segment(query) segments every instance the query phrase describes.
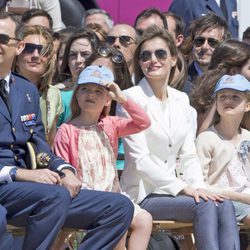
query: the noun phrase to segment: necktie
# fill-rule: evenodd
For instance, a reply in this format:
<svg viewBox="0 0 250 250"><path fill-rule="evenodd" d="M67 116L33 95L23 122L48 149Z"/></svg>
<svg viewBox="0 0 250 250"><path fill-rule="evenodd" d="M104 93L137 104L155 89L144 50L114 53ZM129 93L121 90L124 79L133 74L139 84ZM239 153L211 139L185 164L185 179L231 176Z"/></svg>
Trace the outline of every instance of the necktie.
<svg viewBox="0 0 250 250"><path fill-rule="evenodd" d="M7 92L5 85L6 87L6 80L4 79L0 79L0 95L5 103L9 111L10 111L9 96L8 90Z"/></svg>
<svg viewBox="0 0 250 250"><path fill-rule="evenodd" d="M223 13L226 20L228 19L228 15L226 5L226 0L220 0L220 7Z"/></svg>

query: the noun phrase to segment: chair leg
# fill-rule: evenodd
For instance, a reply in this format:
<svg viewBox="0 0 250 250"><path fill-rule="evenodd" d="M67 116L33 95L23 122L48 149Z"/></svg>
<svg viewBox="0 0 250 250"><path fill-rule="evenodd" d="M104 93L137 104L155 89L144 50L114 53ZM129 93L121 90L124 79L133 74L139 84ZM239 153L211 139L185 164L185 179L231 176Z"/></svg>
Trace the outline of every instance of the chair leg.
<svg viewBox="0 0 250 250"><path fill-rule="evenodd" d="M196 250L195 243L194 245L192 234L188 235L183 236L185 237L184 239L180 241L181 247L182 250Z"/></svg>

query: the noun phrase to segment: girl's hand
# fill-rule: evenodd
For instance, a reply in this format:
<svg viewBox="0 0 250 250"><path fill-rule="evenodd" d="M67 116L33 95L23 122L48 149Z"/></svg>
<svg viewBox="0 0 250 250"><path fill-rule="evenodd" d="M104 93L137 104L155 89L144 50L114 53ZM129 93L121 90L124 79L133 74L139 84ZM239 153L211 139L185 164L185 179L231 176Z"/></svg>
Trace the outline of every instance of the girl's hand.
<svg viewBox="0 0 250 250"><path fill-rule="evenodd" d="M127 101L127 97L123 94L121 90L117 84L113 82L109 83L108 83L105 85L108 91L111 98L119 103L121 103L121 104Z"/></svg>
<svg viewBox="0 0 250 250"><path fill-rule="evenodd" d="M198 203L200 202L200 198L201 198L206 201L210 200L209 199L214 201L214 202L218 201L221 202L227 198L224 196L218 195L211 193L204 189L195 189L189 186L186 186L182 191L183 194L194 197L195 201Z"/></svg>

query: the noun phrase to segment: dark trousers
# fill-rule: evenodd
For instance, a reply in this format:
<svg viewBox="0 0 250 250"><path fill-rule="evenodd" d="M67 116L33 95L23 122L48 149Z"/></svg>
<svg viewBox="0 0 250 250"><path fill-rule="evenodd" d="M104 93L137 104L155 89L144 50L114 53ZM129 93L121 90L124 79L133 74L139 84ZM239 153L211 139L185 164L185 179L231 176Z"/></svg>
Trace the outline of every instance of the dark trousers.
<svg viewBox="0 0 250 250"><path fill-rule="evenodd" d="M61 228L66 227L87 229L88 232L79 249L97 250L100 249L113 249L119 241L128 228L132 219L133 213L133 204L123 195L119 194L86 190L82 190L73 200L68 192L63 186L26 182L15 182L7 184L0 185L0 203L7 211L7 222L16 226L26 226L26 234L23 245L23 249L33 249L42 250L49 249Z"/></svg>
<svg viewBox="0 0 250 250"><path fill-rule="evenodd" d="M193 197L181 195L175 197L166 195L151 194L143 200L140 206L152 214L154 220L173 220L185 222L192 222L194 231L195 243L198 250L240 250L239 241L239 236L235 214L234 207L231 201L227 200L221 203L217 201L216 205L212 200L207 201L207 202L201 199L199 203L196 203Z"/></svg>
<svg viewBox="0 0 250 250"><path fill-rule="evenodd" d="M2 236L5 231L6 229L6 213L7 213L6 209L2 206L0 204L0 242L1 240L1 234Z"/></svg>

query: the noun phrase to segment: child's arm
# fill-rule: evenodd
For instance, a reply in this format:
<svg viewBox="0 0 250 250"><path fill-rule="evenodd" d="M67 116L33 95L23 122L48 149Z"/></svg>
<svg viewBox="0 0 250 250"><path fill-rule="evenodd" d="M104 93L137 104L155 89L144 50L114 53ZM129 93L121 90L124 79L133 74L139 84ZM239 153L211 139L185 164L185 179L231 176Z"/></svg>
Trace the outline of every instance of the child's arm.
<svg viewBox="0 0 250 250"><path fill-rule="evenodd" d="M237 192L226 190L224 191L222 191L222 195L223 195L234 201L238 201L238 202L250 204L250 194L239 193Z"/></svg>
<svg viewBox="0 0 250 250"><path fill-rule="evenodd" d="M127 101L127 97L123 94L120 88L116 83L112 82L110 83L108 83L105 85L108 91L111 98L118 103L122 104L126 102Z"/></svg>
<svg viewBox="0 0 250 250"><path fill-rule="evenodd" d="M130 117L125 118L123 117L116 117L115 121L116 125L117 132L119 137L123 137L132 134L140 132L148 128L151 124L151 123L150 119L146 113L139 105L135 103L130 99L126 97L117 84L113 83L108 83L106 86L112 99L118 102L127 112Z"/></svg>

